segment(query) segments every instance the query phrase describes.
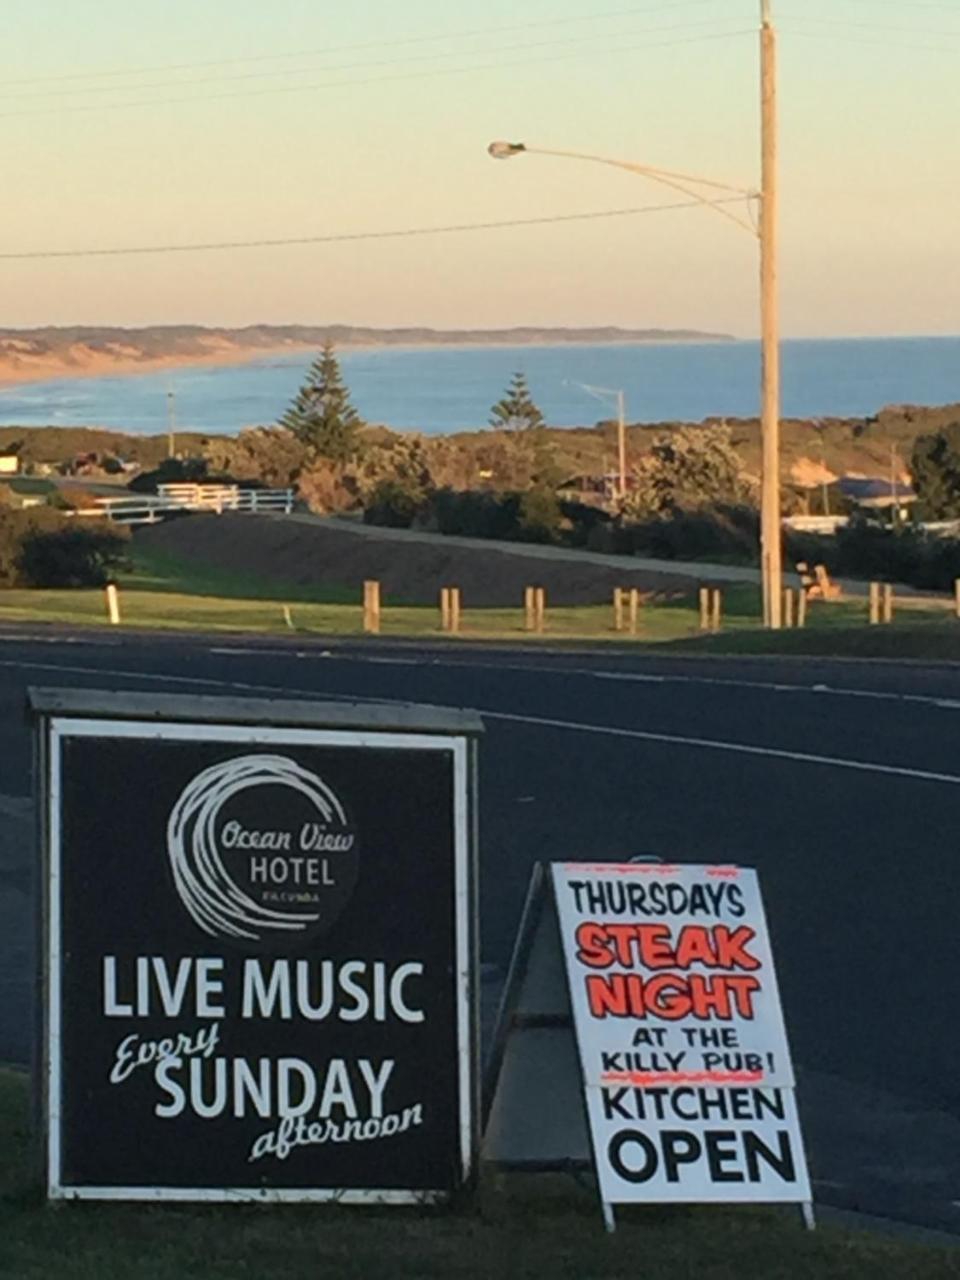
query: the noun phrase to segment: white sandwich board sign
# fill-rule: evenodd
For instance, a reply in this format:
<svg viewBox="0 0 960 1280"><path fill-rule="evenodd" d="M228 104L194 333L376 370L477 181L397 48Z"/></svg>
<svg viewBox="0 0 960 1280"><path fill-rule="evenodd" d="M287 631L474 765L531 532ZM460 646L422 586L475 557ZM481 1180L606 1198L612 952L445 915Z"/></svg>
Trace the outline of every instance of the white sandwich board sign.
<svg viewBox="0 0 960 1280"><path fill-rule="evenodd" d="M574 1038L589 1146L608 1225L612 1224L611 1204L634 1202L757 1202L810 1204L811 1194L795 1102L794 1078L767 929L756 872L740 867L674 866L648 862L615 864L557 863L535 879L520 940L503 1008L489 1096L487 1157L523 1165L523 1152L505 1150L505 1135L514 1128L505 1108L525 1110L525 1127L550 1131L556 1119L545 1110L533 1121L534 1091L551 1096L542 1064L570 1057L559 1051L561 1037ZM526 1028L554 1034L554 1050L539 1052L538 1080L518 1085L532 1048L515 1033ZM567 1018L558 1015L558 981L551 984L541 961L534 975L529 959L560 955ZM531 990L551 992L546 1017L529 1008ZM552 1143L541 1134L536 1147L550 1151Z"/></svg>

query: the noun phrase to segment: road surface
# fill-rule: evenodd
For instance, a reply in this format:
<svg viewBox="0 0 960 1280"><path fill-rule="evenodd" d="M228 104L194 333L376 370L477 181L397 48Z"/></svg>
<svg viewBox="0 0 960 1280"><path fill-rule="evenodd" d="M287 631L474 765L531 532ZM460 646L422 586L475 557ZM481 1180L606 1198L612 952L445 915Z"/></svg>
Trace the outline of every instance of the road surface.
<svg viewBox="0 0 960 1280"><path fill-rule="evenodd" d="M30 1051L32 915L29 729L24 718L25 689L36 685L315 698L354 697L475 707L486 720L481 771L481 910L486 1009L492 1010L509 955L531 866L550 858L615 859L650 851L677 861L739 862L760 869L817 1193L826 1202L960 1230L960 990L958 932L960 796L960 667L781 659L727 660L588 653L310 643L223 638L64 636L0 632L0 1060L25 1061Z"/></svg>

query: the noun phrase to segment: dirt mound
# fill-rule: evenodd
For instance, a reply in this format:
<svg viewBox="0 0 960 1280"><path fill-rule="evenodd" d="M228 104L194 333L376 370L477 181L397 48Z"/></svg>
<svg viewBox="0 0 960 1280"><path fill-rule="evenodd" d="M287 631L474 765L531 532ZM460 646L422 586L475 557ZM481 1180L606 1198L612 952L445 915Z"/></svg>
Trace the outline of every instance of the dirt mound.
<svg viewBox="0 0 960 1280"><path fill-rule="evenodd" d="M690 577L667 575L634 568L625 557L622 568L578 560L574 551L566 558L533 556L517 545L463 546L439 536L416 540L352 529L327 522L268 516L196 514L138 530L135 536L140 545L187 561L233 572L246 571L254 578L304 586L355 588L360 595L364 579L379 579L386 597L400 603L435 604L441 586L460 586L465 606L512 607L522 600L525 586L543 586L552 605L606 603L617 586L637 587L647 596L673 595L690 590Z"/></svg>

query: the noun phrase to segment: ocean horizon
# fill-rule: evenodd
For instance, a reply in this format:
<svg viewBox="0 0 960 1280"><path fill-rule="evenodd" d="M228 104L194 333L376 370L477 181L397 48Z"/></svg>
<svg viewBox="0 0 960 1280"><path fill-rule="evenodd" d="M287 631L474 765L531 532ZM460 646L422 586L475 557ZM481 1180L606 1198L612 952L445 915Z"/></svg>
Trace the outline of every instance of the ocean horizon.
<svg viewBox="0 0 960 1280"><path fill-rule="evenodd" d="M612 394L592 394L583 387L625 392L627 421L649 423L757 416L759 400L760 354L756 340L504 346L481 345L343 349L338 356L356 408L367 422L433 435L487 427L491 408L516 370L524 371L533 395L552 427L588 426L615 413ZM173 391L177 430L216 434L277 422L300 385L313 354L305 351L226 365L183 365L152 371L28 382L0 388L0 425L105 427L137 434L161 433L168 428L168 392ZM960 402L960 336L919 337L788 339L782 345L783 417L869 417L888 404L939 405Z"/></svg>

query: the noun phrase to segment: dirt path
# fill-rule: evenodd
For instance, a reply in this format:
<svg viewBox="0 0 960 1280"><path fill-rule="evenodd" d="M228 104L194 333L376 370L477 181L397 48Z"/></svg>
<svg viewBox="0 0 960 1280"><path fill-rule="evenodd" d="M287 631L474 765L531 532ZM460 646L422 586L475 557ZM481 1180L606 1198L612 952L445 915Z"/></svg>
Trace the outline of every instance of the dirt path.
<svg viewBox="0 0 960 1280"><path fill-rule="evenodd" d="M379 579L388 598L409 603L435 603L441 586L459 585L466 606L515 606L528 585L544 586L550 602L559 606L608 602L615 586L637 587L647 596L667 596L688 592L695 581L753 581L751 570L709 566L719 577L701 573L701 566L672 566L654 561L655 566L627 557L602 556L568 550L373 528L347 522L306 516L194 515L137 530L137 544L189 561L232 572L247 570L256 578L274 577L278 583L359 588L366 578Z"/></svg>

